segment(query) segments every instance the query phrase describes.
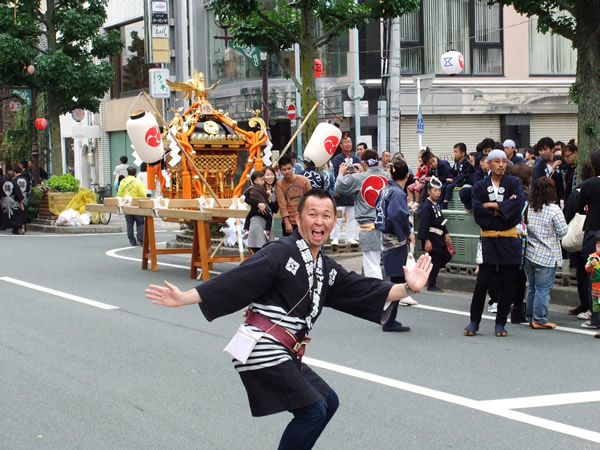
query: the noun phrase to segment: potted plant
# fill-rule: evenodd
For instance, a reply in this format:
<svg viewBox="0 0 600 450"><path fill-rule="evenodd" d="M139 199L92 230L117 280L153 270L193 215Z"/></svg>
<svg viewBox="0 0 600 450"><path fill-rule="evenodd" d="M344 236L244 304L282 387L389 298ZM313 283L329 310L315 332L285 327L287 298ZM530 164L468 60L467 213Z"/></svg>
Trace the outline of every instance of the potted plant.
<svg viewBox="0 0 600 450"><path fill-rule="evenodd" d="M33 188L30 200L30 208L37 212L39 218L54 219L60 214L78 191L80 182L69 173L58 176L52 176L49 180L45 180L37 186Z"/></svg>

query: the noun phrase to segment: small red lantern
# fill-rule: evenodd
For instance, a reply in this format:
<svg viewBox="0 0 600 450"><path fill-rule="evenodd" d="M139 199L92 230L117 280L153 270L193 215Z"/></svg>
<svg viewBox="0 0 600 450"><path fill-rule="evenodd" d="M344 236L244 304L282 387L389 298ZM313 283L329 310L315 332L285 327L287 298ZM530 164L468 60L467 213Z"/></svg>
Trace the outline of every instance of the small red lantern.
<svg viewBox="0 0 600 450"><path fill-rule="evenodd" d="M320 77L323 71L323 65L320 59L315 59L315 77L318 78Z"/></svg>
<svg viewBox="0 0 600 450"><path fill-rule="evenodd" d="M35 127L40 130L42 130L46 128L48 124L48 121L44 118L37 118L35 121Z"/></svg>

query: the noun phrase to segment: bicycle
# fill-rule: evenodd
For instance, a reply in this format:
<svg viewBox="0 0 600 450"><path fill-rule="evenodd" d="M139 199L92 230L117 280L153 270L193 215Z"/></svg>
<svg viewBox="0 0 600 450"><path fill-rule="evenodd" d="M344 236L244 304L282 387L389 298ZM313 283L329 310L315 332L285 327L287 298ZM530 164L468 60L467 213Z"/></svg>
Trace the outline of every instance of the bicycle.
<svg viewBox="0 0 600 450"><path fill-rule="evenodd" d="M92 187L96 195L98 204L102 204L105 197L111 197L112 193L112 185L108 184L104 186L100 186L99 184L93 184ZM91 221L93 224L97 224L100 222L106 225L110 222L111 216L111 212L97 212L91 214Z"/></svg>

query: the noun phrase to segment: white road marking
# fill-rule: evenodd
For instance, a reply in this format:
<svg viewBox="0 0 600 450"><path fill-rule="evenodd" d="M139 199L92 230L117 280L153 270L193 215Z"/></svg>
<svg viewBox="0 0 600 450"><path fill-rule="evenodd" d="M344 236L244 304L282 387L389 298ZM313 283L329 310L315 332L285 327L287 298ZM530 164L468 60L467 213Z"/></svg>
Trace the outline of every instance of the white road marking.
<svg viewBox="0 0 600 450"><path fill-rule="evenodd" d="M507 399L490 400L480 402L492 407L496 407L506 409L513 409L534 408L550 406L556 406L572 404L595 402L600 402L600 391L591 391L587 392L583 392L526 397Z"/></svg>
<svg viewBox="0 0 600 450"><path fill-rule="evenodd" d="M106 310L110 310L119 309L119 307L96 301L85 298L64 292L41 286L9 277L0 277L0 280L49 294L91 306Z"/></svg>
<svg viewBox="0 0 600 450"><path fill-rule="evenodd" d="M116 253L118 252L136 247L123 247L121 248L113 249L106 252L105 253L107 256L116 258L138 262L142 262L142 258L123 256ZM175 264L168 263L157 261L157 264L162 266L169 267L179 268L187 270L190 270L190 265L186 266ZM221 272L213 270L210 270L209 273L215 275L219 275ZM166 244L166 242L161 242L156 245ZM180 256L182 255L175 254L169 256ZM190 259L192 255L184 255L189 257Z"/></svg>
<svg viewBox="0 0 600 450"><path fill-rule="evenodd" d="M380 384L416 394L458 405L542 428L594 442L600 444L600 433L537 417L509 409L492 401L478 401L408 383L339 365L311 358L306 356L303 361L310 365L368 381Z"/></svg>

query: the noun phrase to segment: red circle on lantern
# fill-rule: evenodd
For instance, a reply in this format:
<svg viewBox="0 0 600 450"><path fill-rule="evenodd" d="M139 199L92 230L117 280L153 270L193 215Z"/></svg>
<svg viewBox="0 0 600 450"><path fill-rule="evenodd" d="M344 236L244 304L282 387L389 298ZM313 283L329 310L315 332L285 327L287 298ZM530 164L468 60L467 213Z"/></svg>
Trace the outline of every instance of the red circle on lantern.
<svg viewBox="0 0 600 450"><path fill-rule="evenodd" d="M315 77L318 78L320 77L323 71L323 66L321 60L317 59L315 59Z"/></svg>
<svg viewBox="0 0 600 450"><path fill-rule="evenodd" d="M328 136L324 141L324 147L327 153L331 155L333 155L333 154L337 148L339 143L339 139L335 136Z"/></svg>
<svg viewBox="0 0 600 450"><path fill-rule="evenodd" d="M152 147L158 147L161 143L161 135L159 127L155 125L147 131L145 136L145 140L148 145Z"/></svg>
<svg viewBox="0 0 600 450"><path fill-rule="evenodd" d="M48 124L47 120L44 118L37 118L34 123L35 123L35 127L40 130L42 130L46 128Z"/></svg>
<svg viewBox="0 0 600 450"><path fill-rule="evenodd" d="M382 190L388 185L388 181L385 177L377 175L373 175L364 180L361 189L361 193L366 203L371 207L375 207L377 198Z"/></svg>

